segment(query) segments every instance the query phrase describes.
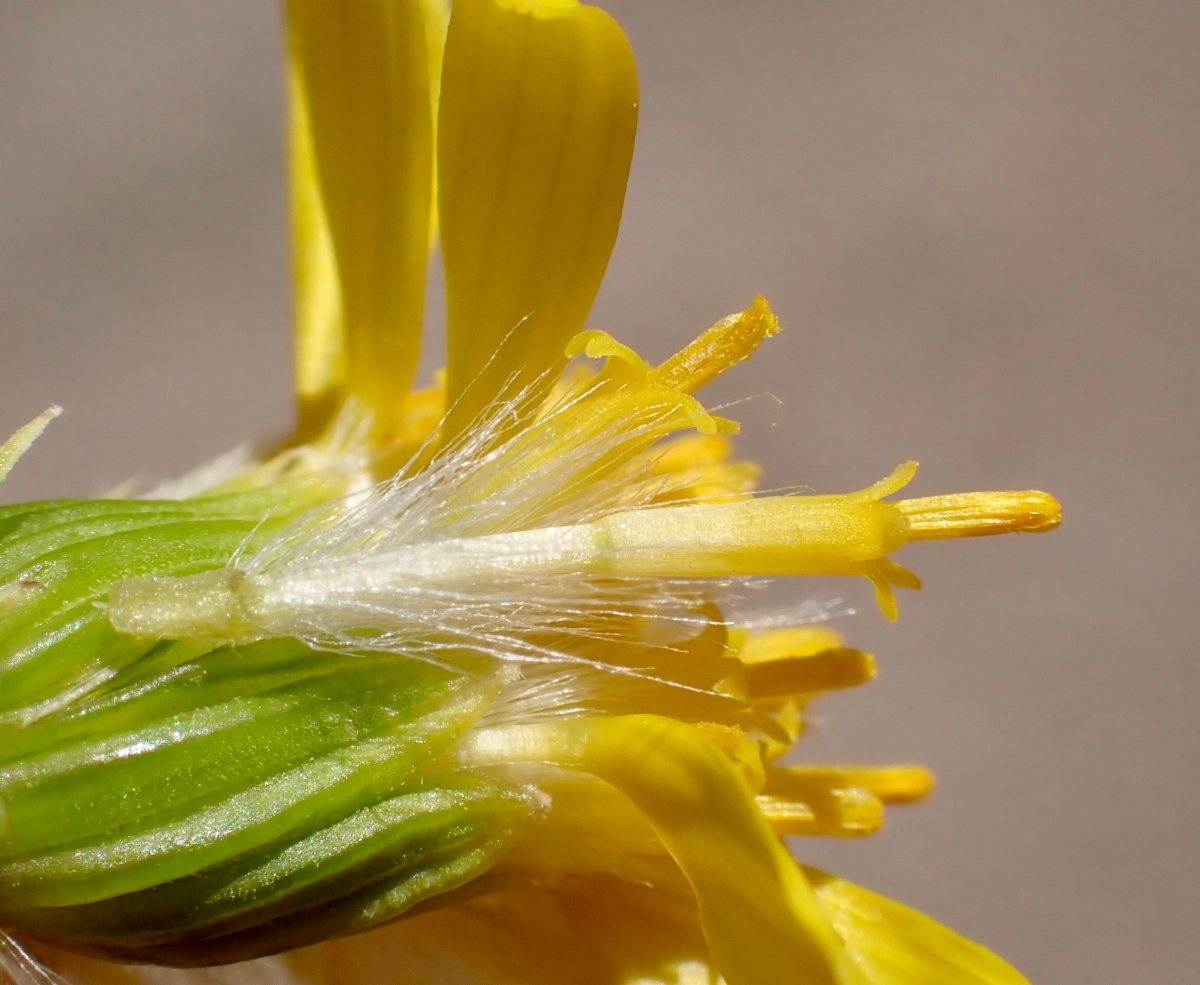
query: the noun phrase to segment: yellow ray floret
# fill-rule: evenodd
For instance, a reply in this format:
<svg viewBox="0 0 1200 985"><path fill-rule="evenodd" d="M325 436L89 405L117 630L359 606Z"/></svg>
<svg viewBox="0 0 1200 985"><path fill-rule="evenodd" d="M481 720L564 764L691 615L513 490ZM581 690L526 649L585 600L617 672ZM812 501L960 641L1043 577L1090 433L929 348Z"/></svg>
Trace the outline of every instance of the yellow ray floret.
<svg viewBox="0 0 1200 985"><path fill-rule="evenodd" d="M519 726L477 734L466 755L471 763L535 760L583 769L613 783L642 811L694 888L707 942L729 985L764 985L769 982L796 981L824 985L854 981L854 974L840 943L820 914L808 885L753 803L751 791L713 743L688 725L650 715L611 719L584 719L544 726Z"/></svg>
<svg viewBox="0 0 1200 985"><path fill-rule="evenodd" d="M820 908L843 939L855 962L872 985L910 985L915 982L944 983L958 985L1029 985L1026 978L988 950L963 938L918 912L847 882L806 867L805 872L814 885Z"/></svg>
<svg viewBox="0 0 1200 985"><path fill-rule="evenodd" d="M389 428L396 394L405 392L417 367L433 204L435 77L440 61L440 27L445 21L445 6L436 0L419 3L372 0L289 0L292 112L293 199L297 232L297 368L305 434L322 426L342 395L354 396L375 413L381 434Z"/></svg>
<svg viewBox="0 0 1200 985"><path fill-rule="evenodd" d="M462 0L456 3L447 42L442 85L438 157L440 218L448 302L448 435L456 435L511 382L518 389L563 363L562 347L582 326L599 288L617 233L637 126L638 86L632 51L620 27L604 11L569 0Z"/></svg>

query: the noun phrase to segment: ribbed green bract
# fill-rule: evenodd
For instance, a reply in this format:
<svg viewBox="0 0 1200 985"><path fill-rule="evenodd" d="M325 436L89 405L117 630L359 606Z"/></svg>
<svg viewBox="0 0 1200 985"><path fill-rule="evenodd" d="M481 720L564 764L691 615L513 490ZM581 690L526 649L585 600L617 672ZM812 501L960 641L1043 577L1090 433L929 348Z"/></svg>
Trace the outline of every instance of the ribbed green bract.
<svg viewBox="0 0 1200 985"><path fill-rule="evenodd" d="M490 685L419 660L387 655L320 652L289 638L223 648L200 642L141 640L114 632L102 608L110 585L124 577L189 574L224 566L238 550L253 550L323 493L302 485L184 502L62 501L0 509L0 927L123 958L186 965L242 960L379 924L420 901L472 879L489 866L529 807L520 793L456 768L445 752L495 696Z"/></svg>

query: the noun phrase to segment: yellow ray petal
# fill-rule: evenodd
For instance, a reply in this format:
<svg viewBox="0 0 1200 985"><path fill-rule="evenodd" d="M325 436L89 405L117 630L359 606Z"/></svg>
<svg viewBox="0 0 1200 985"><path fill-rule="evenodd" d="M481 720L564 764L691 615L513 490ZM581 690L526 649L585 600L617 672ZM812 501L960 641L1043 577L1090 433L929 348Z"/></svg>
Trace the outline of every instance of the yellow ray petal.
<svg viewBox="0 0 1200 985"><path fill-rule="evenodd" d="M437 67L438 22L444 22L444 7L438 0L288 0L292 71L293 197L296 227L298 382L306 426L311 432L336 406L339 390L362 401L375 412L380 434L390 427L398 395L410 385L418 359L433 198L434 110L430 69Z"/></svg>
<svg viewBox="0 0 1200 985"><path fill-rule="evenodd" d="M729 438L722 435L697 435L684 435L666 442L654 449L653 456L653 468L656 473L665 474L718 465L727 461L732 452L732 444Z"/></svg>
<svg viewBox="0 0 1200 985"><path fill-rule="evenodd" d="M1028 980L1015 969L983 947L965 939L925 915L840 879L806 867L805 872L814 885L820 906L846 944L847 950L872 985L1029 985Z"/></svg>
<svg viewBox="0 0 1200 985"><path fill-rule="evenodd" d="M715 977L695 978L699 967L707 970L710 960L686 884L652 888L602 877L563 880L551 886L529 886L473 901L445 913L431 913L390 934L399 946L379 948L384 954L351 957L346 946L336 949L349 959L348 965L330 963L329 985L344 985L343 968L371 964L377 970L356 980L401 985L435 985L468 981L493 985L715 985ZM390 977L392 967L404 969L401 975Z"/></svg>
<svg viewBox="0 0 1200 985"><path fill-rule="evenodd" d="M600 874L520 886L424 913L364 934L249 963L204 970L163 969L116 965L35 945L32 952L75 985L257 985L267 980L278 985L438 985L448 982L485 982L500 985L717 985L715 965L702 936L695 905L679 876L665 869L654 873L653 885L631 883ZM832 923L862 978L852 979L875 985L1027 985L1029 980L997 956L916 911L816 869L805 867L819 907ZM764 981L762 985L809 979L786 974Z"/></svg>
<svg viewBox="0 0 1200 985"><path fill-rule="evenodd" d="M306 441L318 435L333 414L340 399L345 370L341 298L332 241L318 183L308 108L303 84L294 60L290 60L288 74L290 113L290 150L295 339L295 382L299 407L298 441Z"/></svg>
<svg viewBox="0 0 1200 985"><path fill-rule="evenodd" d="M409 919L362 937L328 943L287 957L288 963L301 971L306 985L443 985L468 982L485 985L716 985L716 974L706 974L711 963L690 891L676 870L672 879L668 873L657 874L653 885L635 884L604 876L560 879L552 882L518 887Z"/></svg>
<svg viewBox="0 0 1200 985"><path fill-rule="evenodd" d="M517 388L564 364L563 345L582 327L597 292L617 234L636 130L638 89L632 50L618 25L604 11L569 0L456 0L447 41L440 111L439 152L439 214L447 283L449 436L455 435L514 378Z"/></svg>
<svg viewBox="0 0 1200 985"><path fill-rule="evenodd" d="M755 806L748 787L728 758L702 733L678 722L651 715L604 719L581 719L550 725L519 726L478 732L466 754L471 762L544 761L585 770L614 784L643 812L694 888L706 937L718 968L730 985L765 985L789 981L818 985L854 981L854 972L814 904L810 888Z"/></svg>

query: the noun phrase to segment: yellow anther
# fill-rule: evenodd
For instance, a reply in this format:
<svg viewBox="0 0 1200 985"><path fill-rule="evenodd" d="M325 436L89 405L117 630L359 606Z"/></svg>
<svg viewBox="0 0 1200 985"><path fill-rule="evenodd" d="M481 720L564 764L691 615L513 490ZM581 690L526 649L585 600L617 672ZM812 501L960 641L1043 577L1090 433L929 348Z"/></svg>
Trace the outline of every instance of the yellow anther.
<svg viewBox="0 0 1200 985"><path fill-rule="evenodd" d="M818 766L814 767L773 767L766 770L764 785L755 802L777 833L785 835L826 835L849 837L871 834L883 825L883 804L913 802L926 796L933 788L933 775L920 766L901 766L877 768L849 766Z"/></svg>
<svg viewBox="0 0 1200 985"><path fill-rule="evenodd" d="M966 493L899 501L895 505L908 519L911 530L909 540L925 540L980 536L1018 532L1036 533L1052 530L1061 523L1061 506L1051 494L1034 490Z"/></svg>
<svg viewBox="0 0 1200 985"><path fill-rule="evenodd" d="M651 382L655 385L664 386L690 393L704 386L732 366L750 357L761 342L779 331L779 324L765 299L758 295L750 308L721 320L683 350L652 371Z"/></svg>
<svg viewBox="0 0 1200 985"><path fill-rule="evenodd" d="M761 791L765 782L764 766L759 745L746 737L740 728L721 725L716 723L701 722L693 726L712 741L734 764L752 791Z"/></svg>

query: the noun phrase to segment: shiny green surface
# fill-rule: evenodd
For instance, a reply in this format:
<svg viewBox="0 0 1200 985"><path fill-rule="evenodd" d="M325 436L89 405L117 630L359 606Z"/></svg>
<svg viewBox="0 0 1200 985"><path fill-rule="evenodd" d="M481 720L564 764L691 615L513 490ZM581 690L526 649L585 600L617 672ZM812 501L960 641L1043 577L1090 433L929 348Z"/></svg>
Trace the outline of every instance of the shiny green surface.
<svg viewBox="0 0 1200 985"><path fill-rule="evenodd" d="M301 487L177 503L98 501L41 503L0 509L0 585L18 585L0 609L0 926L119 956L177 964L236 960L299 945L385 921L420 900L461 884L485 870L529 808L522 795L457 769L446 750L492 701L494 685L420 661L391 655L320 652L288 638L231 647L196 642L141 640L114 632L103 611L109 585L123 577L188 574L223 566L238 550L253 550L320 497L320 490Z"/></svg>

